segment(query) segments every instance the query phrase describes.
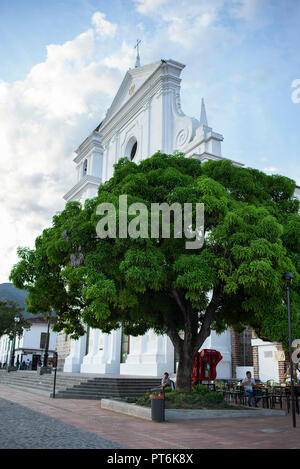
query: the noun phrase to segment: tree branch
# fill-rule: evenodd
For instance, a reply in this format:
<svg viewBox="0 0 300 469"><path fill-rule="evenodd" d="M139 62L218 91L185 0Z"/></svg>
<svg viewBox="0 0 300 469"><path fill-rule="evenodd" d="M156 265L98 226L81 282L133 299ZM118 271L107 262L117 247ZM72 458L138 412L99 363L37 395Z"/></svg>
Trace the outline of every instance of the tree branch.
<svg viewBox="0 0 300 469"><path fill-rule="evenodd" d="M176 289L175 288L171 290L171 297L173 297L178 305L180 309L184 315L185 318L186 316L186 309L183 304L178 293Z"/></svg>
<svg viewBox="0 0 300 469"><path fill-rule="evenodd" d="M199 348L206 339L210 335L211 331L211 325L213 321L215 313L220 304L220 300L223 294L223 285L220 284L214 288L212 299L206 309L202 323L201 329L197 335L195 342L195 348L197 353Z"/></svg>
<svg viewBox="0 0 300 469"><path fill-rule="evenodd" d="M178 351L181 350L181 349L183 345L183 341L180 337L177 331L177 329L170 313L164 311L163 313L164 327L166 333L170 338L176 350L176 347Z"/></svg>

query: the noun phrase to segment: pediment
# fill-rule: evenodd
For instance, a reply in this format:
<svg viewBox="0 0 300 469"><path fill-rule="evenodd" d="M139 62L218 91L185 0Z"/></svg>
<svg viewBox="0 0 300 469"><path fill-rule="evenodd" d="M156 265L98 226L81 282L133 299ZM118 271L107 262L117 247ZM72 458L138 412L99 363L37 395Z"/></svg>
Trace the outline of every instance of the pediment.
<svg viewBox="0 0 300 469"><path fill-rule="evenodd" d="M150 76L158 69L162 62L160 61L142 67L138 67L133 69L128 70L116 95L110 107L107 112L104 120L102 125L103 125L114 116L125 103L131 99L138 89L140 89Z"/></svg>

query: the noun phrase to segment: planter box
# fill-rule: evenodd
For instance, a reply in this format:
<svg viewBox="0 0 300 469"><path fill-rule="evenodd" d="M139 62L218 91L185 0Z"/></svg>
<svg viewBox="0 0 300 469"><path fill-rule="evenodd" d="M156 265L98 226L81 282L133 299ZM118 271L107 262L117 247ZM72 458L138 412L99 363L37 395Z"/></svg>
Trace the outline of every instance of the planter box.
<svg viewBox="0 0 300 469"><path fill-rule="evenodd" d="M232 410L222 409L218 410L192 409L166 409L165 412L166 420L176 420L199 419L208 419L241 418L245 418L265 417L284 416L287 414L282 410L263 409L255 408L249 409L245 408L245 410ZM140 406L134 404L108 399L101 399L101 408L112 411L121 413L127 415L144 419L151 420L151 408Z"/></svg>

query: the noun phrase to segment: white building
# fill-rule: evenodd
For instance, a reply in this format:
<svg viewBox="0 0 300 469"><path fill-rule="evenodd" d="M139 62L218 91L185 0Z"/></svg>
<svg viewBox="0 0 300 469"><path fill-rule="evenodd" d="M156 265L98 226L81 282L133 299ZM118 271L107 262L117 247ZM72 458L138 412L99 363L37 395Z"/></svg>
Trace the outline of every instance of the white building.
<svg viewBox="0 0 300 469"><path fill-rule="evenodd" d="M15 349L15 357L14 364L29 360L31 362L30 369L36 370L38 361L43 359L46 346L48 322L42 317L37 316L33 317L25 313L25 316L30 316L27 320L30 322L31 326L28 330L24 329L23 335L20 337L16 336ZM0 362L2 365L6 363L10 364L10 362L13 350L13 340L9 339L8 335L5 335L0 338ZM49 362L51 363L52 358L54 357L56 346L56 333L52 331L50 326L49 341Z"/></svg>
<svg viewBox="0 0 300 469"><path fill-rule="evenodd" d="M180 100L180 75L184 65L172 60L166 60L128 70L116 95L102 122L77 149L74 161L76 165L77 181L73 188L64 196L66 201L81 201L96 196L99 184L109 179L113 173L113 166L121 157L128 156L136 163L150 156L158 150L171 154L176 150L183 152L188 157L198 158L202 161L222 159L221 146L223 136L208 126L204 103L202 100L200 120L186 116L181 109ZM89 329L87 334L76 341L71 341L71 350L64 364L64 371L69 372L104 373L112 373L128 375L139 375L160 376L167 370L172 373L175 369L174 348L168 336L158 336L151 331L140 337L125 337L120 330L105 334L98 330ZM223 359L218 366L218 378L231 378L231 352L230 333L226 332L219 336L213 332L202 348L215 348L221 352Z"/></svg>
<svg viewBox="0 0 300 469"><path fill-rule="evenodd" d="M103 121L84 141L76 151L75 158L77 181L64 197L66 201L84 201L97 195L99 184L109 179L113 173L113 166L121 157L128 156L136 163L160 150L166 153L173 153L175 149L190 157L197 158L204 162L210 159L217 160L223 159L221 148L223 136L209 127L203 99L200 107L200 97L199 102L200 120L185 115L181 109L180 98L180 75L185 65L173 60L163 60L152 64L140 67L138 60L136 68L128 70L118 91ZM102 373L111 373L127 375L161 376L164 371L174 372L176 368L173 345L167 336L158 336L151 331L140 337L125 337L120 329L104 335L100 330L88 329L87 334L76 341L72 340L69 354L64 362L64 371L69 372ZM233 375L231 359L232 353L230 330L220 335L213 332L201 347L216 349L224 356L217 368L217 378L229 378ZM238 167L243 165L233 161Z"/></svg>

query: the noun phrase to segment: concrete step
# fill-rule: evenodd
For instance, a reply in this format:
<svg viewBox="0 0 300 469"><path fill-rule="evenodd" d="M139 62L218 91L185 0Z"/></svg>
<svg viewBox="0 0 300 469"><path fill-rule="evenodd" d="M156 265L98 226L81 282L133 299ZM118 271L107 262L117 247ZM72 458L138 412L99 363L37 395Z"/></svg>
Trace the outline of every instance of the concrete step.
<svg viewBox="0 0 300 469"><path fill-rule="evenodd" d="M69 397L75 399L80 398L84 399L85 398L95 398L100 399L104 398L119 399L121 398L124 399L127 397L133 398L144 397L142 396L137 396L136 394L128 395L113 394L103 393L77 393L65 391L61 391L61 392L56 393L56 397L61 397L61 398L65 397Z"/></svg>
<svg viewBox="0 0 300 469"><path fill-rule="evenodd" d="M89 376L67 376L60 374L56 376L56 398L62 398L85 399L100 399L105 397L110 398L140 397L152 388L157 386L161 383L159 378L117 377L97 377L93 378ZM48 392L51 397L53 390L54 374L38 376L35 372L22 371L18 371L14 374L4 371L0 373L0 383L9 385L23 389L28 389L43 392Z"/></svg>
<svg viewBox="0 0 300 469"><path fill-rule="evenodd" d="M37 384L31 384L13 383L4 383L8 385L8 386L12 386L24 389L30 388L33 389L39 389L43 390L48 391L50 392L53 388L53 384L52 386L48 386ZM56 389L60 391L61 390L65 390L67 386L56 386Z"/></svg>
<svg viewBox="0 0 300 469"><path fill-rule="evenodd" d="M146 391L143 390L137 391L133 389L131 390L113 390L105 389L107 390L86 389L80 389L68 388L62 391L65 392L77 394L90 394L113 395L123 395L126 397L132 396L134 397L138 395L144 395Z"/></svg>
<svg viewBox="0 0 300 469"><path fill-rule="evenodd" d="M65 393L63 394L57 394L56 393L55 398L72 399L77 399L96 400L100 400L104 397L100 397L97 395L86 395L88 396L80 395L74 397L74 395L69 393ZM50 397L53 397L53 393L50 393Z"/></svg>
<svg viewBox="0 0 300 469"><path fill-rule="evenodd" d="M108 386L112 389L132 389L130 388L142 389L147 388L156 387L160 384L158 383L145 383L145 384L136 382L138 383L126 383L120 384L122 383L112 384L109 385L105 383L98 384L96 383L83 383L80 385L77 384L72 387L77 388L92 388L103 389L108 387Z"/></svg>
<svg viewBox="0 0 300 469"><path fill-rule="evenodd" d="M47 379L44 374L41 376L37 375L34 377L30 377L18 376L17 374L12 376L8 373L6 376L0 375L0 382L14 381L25 382L33 382L42 381L46 383L50 383L53 382L54 378L54 374L48 375ZM57 375L56 380L58 382L65 382L75 384L79 384L82 382L86 382L89 380L85 379L77 380L77 379L58 377Z"/></svg>
<svg viewBox="0 0 300 469"><path fill-rule="evenodd" d="M31 383L25 382L12 381L10 382L0 382L0 384L13 385L21 387L35 387L47 389L52 389L53 387L53 383L34 382L36 383L30 382ZM67 387L71 387L73 386L69 384L71 383L56 383L56 388L62 389L66 389Z"/></svg>

